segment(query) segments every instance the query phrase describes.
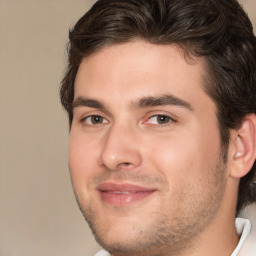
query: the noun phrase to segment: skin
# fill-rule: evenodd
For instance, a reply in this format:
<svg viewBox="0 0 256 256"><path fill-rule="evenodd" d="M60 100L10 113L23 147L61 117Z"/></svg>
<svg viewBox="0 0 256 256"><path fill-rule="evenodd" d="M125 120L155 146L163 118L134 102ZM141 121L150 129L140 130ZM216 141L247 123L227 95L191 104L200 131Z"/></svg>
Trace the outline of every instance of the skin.
<svg viewBox="0 0 256 256"><path fill-rule="evenodd" d="M206 74L202 60L196 59L190 64L185 61L180 49L172 45L158 46L140 41L106 47L81 62L75 82L74 116L71 128L69 146L69 164L73 186L79 206L100 244L115 256L128 255L224 255L230 255L236 246L238 239L234 226L237 182L229 177L230 162L223 163L215 104L203 89L203 79ZM127 184L140 186L151 191L147 196L138 200L125 196L120 198L113 196L115 200L105 201L97 187L107 182L122 185Z"/></svg>

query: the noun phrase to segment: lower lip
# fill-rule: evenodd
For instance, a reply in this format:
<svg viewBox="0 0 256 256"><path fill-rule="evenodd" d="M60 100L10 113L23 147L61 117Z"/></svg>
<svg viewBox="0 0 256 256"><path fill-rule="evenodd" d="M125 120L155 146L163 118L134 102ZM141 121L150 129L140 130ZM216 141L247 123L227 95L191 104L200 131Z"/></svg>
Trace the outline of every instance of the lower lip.
<svg viewBox="0 0 256 256"><path fill-rule="evenodd" d="M100 191L101 197L104 202L113 206L123 207L131 204L140 200L142 200L150 196L154 191L144 191L140 192L122 193L112 193L108 192Z"/></svg>

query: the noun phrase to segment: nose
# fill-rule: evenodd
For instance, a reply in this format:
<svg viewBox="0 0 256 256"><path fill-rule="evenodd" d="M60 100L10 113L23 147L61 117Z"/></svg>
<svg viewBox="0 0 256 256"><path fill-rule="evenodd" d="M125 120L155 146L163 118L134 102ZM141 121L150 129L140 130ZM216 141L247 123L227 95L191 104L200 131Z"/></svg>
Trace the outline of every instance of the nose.
<svg viewBox="0 0 256 256"><path fill-rule="evenodd" d="M138 145L136 137L136 132L131 129L132 128L127 127L123 127L116 125L117 126L112 126L104 137L104 141L103 146L100 157L100 163L108 169L110 170L129 169L135 168L139 166L142 161L142 157Z"/></svg>

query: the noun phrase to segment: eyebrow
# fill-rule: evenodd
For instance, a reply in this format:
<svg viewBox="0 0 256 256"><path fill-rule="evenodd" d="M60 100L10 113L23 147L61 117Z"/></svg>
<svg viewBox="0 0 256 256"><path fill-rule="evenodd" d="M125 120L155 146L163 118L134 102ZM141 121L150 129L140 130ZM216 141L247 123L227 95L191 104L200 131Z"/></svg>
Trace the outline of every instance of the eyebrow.
<svg viewBox="0 0 256 256"><path fill-rule="evenodd" d="M167 95L144 97L138 100L139 101L132 102L132 106L136 108L140 108L153 107L170 105L175 106L182 107L192 111L194 110L191 105L187 102L173 95L169 94Z"/></svg>
<svg viewBox="0 0 256 256"><path fill-rule="evenodd" d="M153 107L170 105L175 106L182 107L192 111L194 110L191 105L187 102L173 95L169 94L167 95L155 96L151 96L143 97L139 99L132 102L131 103L131 107L136 109L138 108L142 108ZM105 105L99 101L98 100L82 97L77 97L72 104L73 109L74 108L81 107L87 107L99 109L106 109Z"/></svg>
<svg viewBox="0 0 256 256"><path fill-rule="evenodd" d="M78 97L77 100L76 98L72 104L72 108L83 107L88 107L92 108L103 109L105 108L103 104L97 100L93 99L90 99L82 97Z"/></svg>

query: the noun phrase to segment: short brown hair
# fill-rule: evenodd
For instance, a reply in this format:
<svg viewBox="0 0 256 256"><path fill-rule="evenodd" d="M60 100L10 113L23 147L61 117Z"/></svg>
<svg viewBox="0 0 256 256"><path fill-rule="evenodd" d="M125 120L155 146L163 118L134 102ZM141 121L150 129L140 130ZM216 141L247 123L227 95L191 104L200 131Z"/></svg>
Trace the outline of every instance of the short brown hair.
<svg viewBox="0 0 256 256"><path fill-rule="evenodd" d="M125 0L99 0L93 6L77 23L69 33L70 43L68 48L69 60L67 70L62 82L60 91L61 103L68 113L71 126L73 117L72 106L74 95L74 83L77 72L82 59L109 45L118 44L140 39L155 44L175 44L181 47L186 55L203 58L209 75L205 80L205 90L216 104L222 145L226 150L229 143L229 129L238 129L246 114L256 113L256 39L253 33L252 25L248 17L236 0ZM256 201L256 163L249 173L241 179L238 196L237 211L249 204Z"/></svg>

